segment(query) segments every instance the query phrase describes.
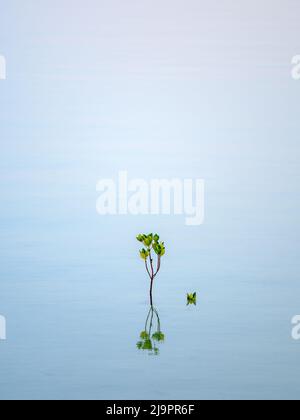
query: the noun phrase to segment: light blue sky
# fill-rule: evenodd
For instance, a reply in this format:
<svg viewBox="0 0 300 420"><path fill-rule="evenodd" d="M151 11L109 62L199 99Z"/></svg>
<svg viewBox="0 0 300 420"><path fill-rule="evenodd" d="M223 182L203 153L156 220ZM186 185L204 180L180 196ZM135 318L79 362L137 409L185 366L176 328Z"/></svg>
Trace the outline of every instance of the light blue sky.
<svg viewBox="0 0 300 420"><path fill-rule="evenodd" d="M94 218L95 229L107 228L107 221L95 217L96 183L100 177L116 176L118 170L125 169L134 177L175 176L205 178L207 185L207 224L211 223L220 232L238 225L260 231L263 227L270 233L277 229L288 236L286 228L293 232L298 231L299 155L298 135L299 123L298 112L300 84L291 78L291 58L299 52L299 3L295 1L142 1L64 1L34 2L9 1L3 3L0 19L0 51L7 59L8 79L0 84L1 192L4 204L1 209L2 229L15 217L37 218L44 221L50 217L64 221L76 216L80 222ZM175 223L188 238L193 233L182 227L182 221L176 219ZM174 221L163 219L167 232ZM133 228L145 222L130 219ZM196 231L201 235L205 230L204 226Z"/></svg>

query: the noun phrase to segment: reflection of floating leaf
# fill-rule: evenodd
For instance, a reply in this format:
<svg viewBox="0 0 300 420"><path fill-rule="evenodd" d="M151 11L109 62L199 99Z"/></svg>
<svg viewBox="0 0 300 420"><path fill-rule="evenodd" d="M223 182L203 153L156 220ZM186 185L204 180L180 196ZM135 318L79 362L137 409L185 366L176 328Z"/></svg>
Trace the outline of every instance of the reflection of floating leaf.
<svg viewBox="0 0 300 420"><path fill-rule="evenodd" d="M191 305L192 304L196 305L197 303L197 296L196 291L195 293L189 294L187 294L187 305Z"/></svg>

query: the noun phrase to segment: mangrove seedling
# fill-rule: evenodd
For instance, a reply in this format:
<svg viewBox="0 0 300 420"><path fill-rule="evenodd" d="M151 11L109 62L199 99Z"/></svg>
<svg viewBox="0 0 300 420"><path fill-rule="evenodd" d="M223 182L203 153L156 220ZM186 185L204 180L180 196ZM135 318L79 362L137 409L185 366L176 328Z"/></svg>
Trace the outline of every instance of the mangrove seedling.
<svg viewBox="0 0 300 420"><path fill-rule="evenodd" d="M161 243L159 235L150 233L152 234L145 235L147 234L141 234L137 236L137 240L145 246L140 250L140 256L145 263L145 267L147 272L150 279L150 302L151 308L153 305L153 288L154 280L160 270L161 266L161 259L165 254L166 249L163 241ZM154 253L156 256L156 263L154 260Z"/></svg>

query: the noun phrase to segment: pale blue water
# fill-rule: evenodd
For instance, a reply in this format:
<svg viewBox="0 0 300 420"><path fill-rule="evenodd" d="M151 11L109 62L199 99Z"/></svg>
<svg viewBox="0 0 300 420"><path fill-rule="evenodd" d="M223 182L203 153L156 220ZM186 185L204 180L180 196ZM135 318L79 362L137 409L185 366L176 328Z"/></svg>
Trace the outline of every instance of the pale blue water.
<svg viewBox="0 0 300 420"><path fill-rule="evenodd" d="M276 243L264 253L255 248L257 232L249 232L247 237L238 237L236 232L227 233L226 240L231 246L223 246L225 238L219 239L212 234L211 242L202 238L195 248L200 250L191 256L179 253L174 233L170 232L168 252L155 288L155 303L161 319L161 328L166 337L158 356L152 356L136 348L148 311L148 282L143 265L136 253L139 244L127 234L121 233L119 237L120 255L102 256L100 233L92 223L87 223L83 230L74 224L74 229L67 225L70 238L65 238L63 226L59 223L26 221L22 224L22 236L18 238L12 233L12 239L7 238L8 243L14 240L15 246L10 256L1 244L2 253L8 256L1 262L1 311L7 317L8 340L0 343L0 399L56 399L91 398L110 399L291 398L299 398L299 343L292 340L290 320L299 307L299 281L293 274L294 267L289 263L283 266L275 257ZM198 305L186 307L185 293L198 291ZM114 225L119 232L124 221L117 219L107 219L106 231ZM261 235L262 248L265 241ZM203 228L203 237L208 228Z"/></svg>

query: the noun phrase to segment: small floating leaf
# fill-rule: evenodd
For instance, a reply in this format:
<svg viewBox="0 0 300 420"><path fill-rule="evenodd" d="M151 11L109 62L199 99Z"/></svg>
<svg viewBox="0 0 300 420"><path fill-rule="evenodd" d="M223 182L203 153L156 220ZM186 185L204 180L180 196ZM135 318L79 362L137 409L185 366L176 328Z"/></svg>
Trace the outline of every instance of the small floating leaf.
<svg viewBox="0 0 300 420"><path fill-rule="evenodd" d="M187 305L192 305L192 304L196 305L197 303L197 296L196 291L195 293L187 294Z"/></svg>

